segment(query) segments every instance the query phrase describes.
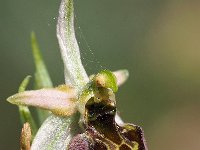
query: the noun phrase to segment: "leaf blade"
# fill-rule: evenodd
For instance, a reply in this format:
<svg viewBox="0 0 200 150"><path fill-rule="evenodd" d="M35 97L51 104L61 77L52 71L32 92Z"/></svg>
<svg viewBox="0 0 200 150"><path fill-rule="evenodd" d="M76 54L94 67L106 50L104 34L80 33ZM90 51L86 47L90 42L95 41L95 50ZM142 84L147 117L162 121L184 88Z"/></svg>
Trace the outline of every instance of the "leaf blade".
<svg viewBox="0 0 200 150"><path fill-rule="evenodd" d="M53 84L52 84L50 76L48 72L45 64L42 57L39 47L36 37L34 32L31 32L31 41L32 51L34 59L36 71L35 70L35 75L37 87L37 89L44 88L53 87Z"/></svg>

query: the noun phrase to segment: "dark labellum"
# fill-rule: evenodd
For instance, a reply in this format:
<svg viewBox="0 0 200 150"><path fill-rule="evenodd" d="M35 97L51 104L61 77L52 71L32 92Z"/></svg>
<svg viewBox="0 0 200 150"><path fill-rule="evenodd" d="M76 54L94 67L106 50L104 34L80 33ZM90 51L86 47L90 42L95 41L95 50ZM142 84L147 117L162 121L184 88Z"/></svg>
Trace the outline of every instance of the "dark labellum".
<svg viewBox="0 0 200 150"><path fill-rule="evenodd" d="M143 133L142 129L138 126L131 124L124 124L123 126L119 126L115 121L116 109L115 102L109 99L103 99L103 100L99 102L95 102L95 98L93 96L87 103L85 107L86 108L85 115L85 131L81 134L79 134L72 139L69 145L69 150L117 150L115 149L124 150L147 150Z"/></svg>

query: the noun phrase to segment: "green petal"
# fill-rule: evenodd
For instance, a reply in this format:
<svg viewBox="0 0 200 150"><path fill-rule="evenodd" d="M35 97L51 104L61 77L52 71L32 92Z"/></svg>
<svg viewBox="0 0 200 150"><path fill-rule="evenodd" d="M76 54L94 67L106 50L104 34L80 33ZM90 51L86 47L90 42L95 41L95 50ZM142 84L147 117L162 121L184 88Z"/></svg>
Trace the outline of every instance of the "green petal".
<svg viewBox="0 0 200 150"><path fill-rule="evenodd" d="M120 70L119 70L112 72L116 77L117 83L117 85L118 87L124 84L127 80L129 76L129 74L128 70L124 69ZM92 80L93 79L95 75L93 75L95 74L91 75L88 77Z"/></svg>
<svg viewBox="0 0 200 150"><path fill-rule="evenodd" d="M118 89L116 76L110 71L108 70L104 70L102 71L95 76L94 79L96 86L99 87L109 88L113 90L113 92L117 92Z"/></svg>

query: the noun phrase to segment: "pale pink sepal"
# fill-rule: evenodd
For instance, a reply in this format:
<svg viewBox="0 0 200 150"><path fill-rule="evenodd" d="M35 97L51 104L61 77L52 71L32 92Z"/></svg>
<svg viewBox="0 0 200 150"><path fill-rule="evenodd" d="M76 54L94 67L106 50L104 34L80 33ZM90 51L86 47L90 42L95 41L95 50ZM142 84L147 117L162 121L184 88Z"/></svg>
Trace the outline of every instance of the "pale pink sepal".
<svg viewBox="0 0 200 150"><path fill-rule="evenodd" d="M23 92L16 94L12 96L7 99L10 103L18 105L33 106L48 110L55 114L55 115L66 116L72 115L72 114L76 112L76 100L77 102L76 95L76 91L73 89L69 87L62 85L64 86L59 86L58 88L44 89L28 91Z"/></svg>

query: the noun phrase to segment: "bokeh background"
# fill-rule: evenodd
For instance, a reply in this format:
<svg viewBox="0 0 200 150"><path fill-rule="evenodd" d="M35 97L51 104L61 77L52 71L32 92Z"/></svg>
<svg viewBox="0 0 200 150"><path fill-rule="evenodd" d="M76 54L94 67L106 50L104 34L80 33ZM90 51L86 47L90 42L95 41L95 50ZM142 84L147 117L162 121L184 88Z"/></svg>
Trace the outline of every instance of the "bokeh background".
<svg viewBox="0 0 200 150"><path fill-rule="evenodd" d="M148 0L128 0L124 1L120 0L75 0L76 18L76 29L77 37L79 41L84 64L89 74L97 72L102 69L106 69L114 70L126 68L130 73L130 77L127 83L120 88L117 94L117 102L120 113L125 122L131 122L143 127L147 141L150 150L200 150L200 37L200 1L194 0ZM56 34L56 22L60 0L0 0L0 119L0 149L9 150L19 149L19 137L21 129L17 107L6 102L7 97L17 92L18 87L23 78L27 75L33 75L34 71L34 65L32 57L30 42L30 32L35 31L47 66L55 86L64 82L62 61L61 61Z"/></svg>

